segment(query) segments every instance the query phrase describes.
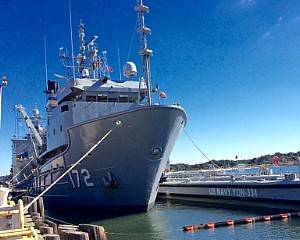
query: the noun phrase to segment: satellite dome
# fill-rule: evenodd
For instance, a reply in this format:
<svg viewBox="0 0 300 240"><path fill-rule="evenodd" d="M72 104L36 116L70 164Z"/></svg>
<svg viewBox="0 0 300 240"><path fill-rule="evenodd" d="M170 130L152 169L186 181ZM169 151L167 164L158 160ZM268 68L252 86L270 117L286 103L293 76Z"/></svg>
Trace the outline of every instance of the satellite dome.
<svg viewBox="0 0 300 240"><path fill-rule="evenodd" d="M131 62L126 62L123 67L123 75L127 77L128 78L129 78L133 77L137 75L137 69L135 63Z"/></svg>
<svg viewBox="0 0 300 240"><path fill-rule="evenodd" d="M88 78L89 76L89 70L85 68L85 69L82 70L82 77L84 78Z"/></svg>

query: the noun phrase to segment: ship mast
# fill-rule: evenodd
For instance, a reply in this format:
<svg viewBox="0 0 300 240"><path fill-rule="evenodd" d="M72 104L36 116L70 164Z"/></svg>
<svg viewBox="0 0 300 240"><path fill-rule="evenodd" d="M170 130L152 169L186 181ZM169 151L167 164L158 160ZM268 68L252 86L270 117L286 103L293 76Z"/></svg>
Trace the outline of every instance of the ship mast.
<svg viewBox="0 0 300 240"><path fill-rule="evenodd" d="M77 60L79 65L79 71L82 72L83 68L84 70L86 59L85 50L86 50L84 38L85 36L84 30L84 26L82 22L80 20L79 29L79 35L80 45L80 49L81 53L77 56Z"/></svg>
<svg viewBox="0 0 300 240"><path fill-rule="evenodd" d="M138 14L138 32L140 33L141 37L141 49L138 53L142 56L143 74L143 78L146 80L147 92L148 105L152 105L151 92L152 92L151 85L151 79L150 62L150 58L153 54L152 50L148 48L147 40L147 36L151 33L151 29L146 27L145 24L144 17L145 13L149 13L149 7L143 5L143 0L137 0L137 4L135 8Z"/></svg>
<svg viewBox="0 0 300 240"><path fill-rule="evenodd" d="M1 122L2 120L1 121L2 117L1 115L2 109L1 110L2 105L2 90L7 84L7 76L5 75L3 76L2 77L2 78L0 82L0 129L1 127Z"/></svg>

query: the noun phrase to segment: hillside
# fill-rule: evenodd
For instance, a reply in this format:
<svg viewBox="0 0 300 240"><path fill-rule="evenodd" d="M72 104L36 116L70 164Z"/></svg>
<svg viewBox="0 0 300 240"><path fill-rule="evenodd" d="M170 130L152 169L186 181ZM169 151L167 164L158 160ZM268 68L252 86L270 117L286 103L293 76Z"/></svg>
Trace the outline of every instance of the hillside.
<svg viewBox="0 0 300 240"><path fill-rule="evenodd" d="M246 164L246 166L254 166L268 164L290 165L298 164L298 158L300 155L300 150L299 152L293 153L294 152L286 153L280 153L278 152L271 155L270 154L251 159L241 160L211 160L211 162L207 162L203 163L190 165L185 163L170 164L171 171L193 170L208 169L212 162L217 165L217 166L222 168L235 167L239 164ZM280 159L278 162L274 161L274 156L276 159L276 155Z"/></svg>

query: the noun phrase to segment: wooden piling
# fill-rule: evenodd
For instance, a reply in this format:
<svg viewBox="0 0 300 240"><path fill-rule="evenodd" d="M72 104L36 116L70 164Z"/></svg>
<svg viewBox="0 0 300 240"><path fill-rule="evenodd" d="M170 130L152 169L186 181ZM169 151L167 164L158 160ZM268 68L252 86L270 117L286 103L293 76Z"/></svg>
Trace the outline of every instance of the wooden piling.
<svg viewBox="0 0 300 240"><path fill-rule="evenodd" d="M49 227L45 226L40 226L39 228L40 232L42 235L45 234L54 234L53 229L54 228L47 226Z"/></svg>
<svg viewBox="0 0 300 240"><path fill-rule="evenodd" d="M41 197L40 197L37 202L37 209L40 214L40 215L42 219L43 222L45 220L45 216L44 205L43 198Z"/></svg>
<svg viewBox="0 0 300 240"><path fill-rule="evenodd" d="M61 240L89 240L89 234L85 232L78 231L66 230L62 230L59 235Z"/></svg>
<svg viewBox="0 0 300 240"><path fill-rule="evenodd" d="M79 230L86 232L89 234L89 239L92 240L107 240L107 238L103 227L101 226L94 225L88 224L79 224Z"/></svg>
<svg viewBox="0 0 300 240"><path fill-rule="evenodd" d="M53 230L54 234L58 234L58 225L54 222L46 219L45 222L46 223L51 227L53 228Z"/></svg>
<svg viewBox="0 0 300 240"><path fill-rule="evenodd" d="M37 201L33 202L33 203L29 208L29 210L30 214L32 212L38 212L38 208ZM33 197L29 197L29 201L30 199L29 203L30 203L35 199Z"/></svg>
<svg viewBox="0 0 300 240"><path fill-rule="evenodd" d="M60 240L60 236L57 234L46 234L42 236L45 238L43 239L48 240Z"/></svg>

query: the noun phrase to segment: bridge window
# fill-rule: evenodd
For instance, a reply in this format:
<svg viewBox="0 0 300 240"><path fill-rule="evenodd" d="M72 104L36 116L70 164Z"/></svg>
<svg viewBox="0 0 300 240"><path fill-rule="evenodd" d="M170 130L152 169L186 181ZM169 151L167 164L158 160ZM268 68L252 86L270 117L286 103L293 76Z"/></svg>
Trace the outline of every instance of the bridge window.
<svg viewBox="0 0 300 240"><path fill-rule="evenodd" d="M99 102L107 102L107 95L98 95L97 100Z"/></svg>
<svg viewBox="0 0 300 240"><path fill-rule="evenodd" d="M119 102L128 102L128 95L120 95L119 98Z"/></svg>
<svg viewBox="0 0 300 240"><path fill-rule="evenodd" d="M108 102L117 102L117 98L115 97L109 97L108 100Z"/></svg>
<svg viewBox="0 0 300 240"><path fill-rule="evenodd" d="M89 102L96 102L96 96L86 96L86 101Z"/></svg>

